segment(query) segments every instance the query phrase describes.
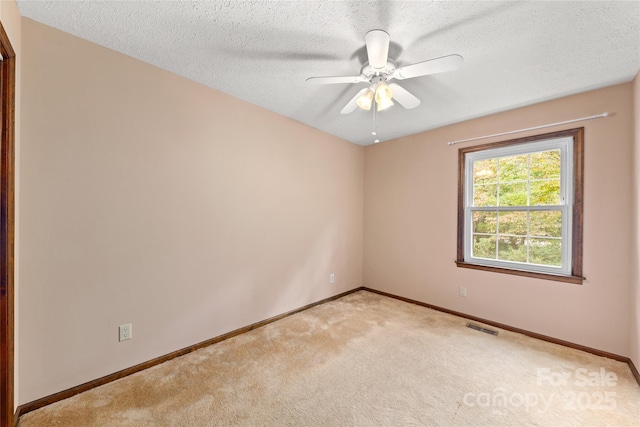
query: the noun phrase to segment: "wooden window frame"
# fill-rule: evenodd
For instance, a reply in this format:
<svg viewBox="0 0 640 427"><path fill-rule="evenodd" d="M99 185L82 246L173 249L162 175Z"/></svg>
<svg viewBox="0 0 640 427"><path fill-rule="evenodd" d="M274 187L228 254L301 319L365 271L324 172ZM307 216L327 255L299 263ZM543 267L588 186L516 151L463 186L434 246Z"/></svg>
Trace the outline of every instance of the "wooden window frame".
<svg viewBox="0 0 640 427"><path fill-rule="evenodd" d="M0 189L0 260L0 327L1 331L0 344L1 361L0 366L0 426L14 426L14 246L15 212L14 208L15 172L14 138L15 118L15 54L4 28L0 22L0 53L2 57L0 63L0 109L2 113L0 136L0 168L1 172Z"/></svg>
<svg viewBox="0 0 640 427"><path fill-rule="evenodd" d="M521 138L461 148L458 153L458 212L457 235L457 254L456 265L460 267L536 278L578 284L582 284L584 277L582 277L583 217L584 169L584 128L582 127ZM464 243L465 239L465 197L466 155L475 152L550 139L564 137L573 137L573 195L571 241L571 275L563 275L475 264L465 261Z"/></svg>

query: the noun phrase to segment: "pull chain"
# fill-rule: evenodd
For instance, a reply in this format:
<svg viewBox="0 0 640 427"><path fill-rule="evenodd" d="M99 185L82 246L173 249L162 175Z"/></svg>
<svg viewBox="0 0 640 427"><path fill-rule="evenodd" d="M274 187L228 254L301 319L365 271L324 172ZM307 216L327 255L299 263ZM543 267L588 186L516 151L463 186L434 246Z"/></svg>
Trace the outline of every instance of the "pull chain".
<svg viewBox="0 0 640 427"><path fill-rule="evenodd" d="M378 111L377 104L374 100L373 105L373 129L371 133L375 137L374 142L374 143L378 143L380 139L377 139L377 121Z"/></svg>

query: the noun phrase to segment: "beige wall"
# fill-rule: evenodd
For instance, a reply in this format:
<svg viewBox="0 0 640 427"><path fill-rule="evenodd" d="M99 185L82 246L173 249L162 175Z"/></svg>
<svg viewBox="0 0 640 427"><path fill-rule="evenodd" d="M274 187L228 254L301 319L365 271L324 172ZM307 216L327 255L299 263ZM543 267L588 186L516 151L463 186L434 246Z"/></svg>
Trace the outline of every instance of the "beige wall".
<svg viewBox="0 0 640 427"><path fill-rule="evenodd" d="M631 181L632 171L632 87L628 83L514 110L367 147L365 151L364 282L366 286L542 334L625 356L629 354L629 332L632 235L629 231L632 225ZM585 282L579 285L459 268L455 266L456 240L458 148L472 143L448 146L449 141L486 135L598 114L606 111L614 113L613 117L548 129L542 132L580 126L585 126L584 268ZM468 288L468 297L459 297L459 285ZM488 142L510 138L495 138L482 141Z"/></svg>
<svg viewBox="0 0 640 427"><path fill-rule="evenodd" d="M287 311L362 285L362 226L364 149L316 130L149 65L24 18L23 127L21 167L20 403L25 403ZM133 323L133 340L118 343L117 326ZM329 273L336 273L336 284L329 284Z"/></svg>
<svg viewBox="0 0 640 427"><path fill-rule="evenodd" d="M634 219L633 230L634 242L632 264L633 269L632 276L632 285L630 293L631 312L630 321L630 357L637 369L640 369L640 71L633 81L633 96L634 126L634 176L633 183L634 192L633 196L634 204Z"/></svg>
<svg viewBox="0 0 640 427"><path fill-rule="evenodd" d="M19 179L20 167L19 163L21 132L21 67L22 57L21 34L21 26L22 22L15 0L0 0L0 19L14 51L16 55L16 76L15 99L15 155L16 159L15 170L16 175L15 190L15 224L16 228L15 233L15 248L19 246L19 208L20 184ZM14 340L15 346L14 355L15 359L14 364L14 394L15 392L14 404L17 408L18 403L19 389L19 342L18 325L19 275L19 254L17 248L14 255L14 265L15 269L14 278L14 290L15 302L14 313L15 317Z"/></svg>

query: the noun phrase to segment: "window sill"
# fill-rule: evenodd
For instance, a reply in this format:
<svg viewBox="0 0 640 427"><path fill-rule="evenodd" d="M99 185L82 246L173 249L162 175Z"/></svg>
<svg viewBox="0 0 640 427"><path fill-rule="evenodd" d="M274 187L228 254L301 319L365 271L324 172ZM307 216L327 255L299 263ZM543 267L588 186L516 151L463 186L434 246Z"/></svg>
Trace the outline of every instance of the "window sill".
<svg viewBox="0 0 640 427"><path fill-rule="evenodd" d="M562 282L582 285L584 277L559 275L544 273L519 270L503 268L474 264L461 261L455 261L457 266L457 267L475 269L499 273L515 275Z"/></svg>

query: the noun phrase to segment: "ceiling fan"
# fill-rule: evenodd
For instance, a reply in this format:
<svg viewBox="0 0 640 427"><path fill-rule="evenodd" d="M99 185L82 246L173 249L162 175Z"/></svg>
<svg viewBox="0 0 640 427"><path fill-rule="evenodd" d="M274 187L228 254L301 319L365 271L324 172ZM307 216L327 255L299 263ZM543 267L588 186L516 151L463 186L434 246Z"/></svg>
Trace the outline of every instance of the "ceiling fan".
<svg viewBox="0 0 640 427"><path fill-rule="evenodd" d="M444 72L453 70L459 67L463 61L462 55L452 54L397 68L395 61L388 58L389 43L390 39L389 34L383 30L375 29L366 33L365 39L368 61L361 70L360 76L312 77L305 80L313 84L328 84L369 83L368 87L361 90L349 101L341 111L342 114L349 114L359 107L365 110L370 110L373 104L377 112L394 105L392 98L406 109L416 108L421 102L418 98L396 83L386 83L393 79L400 80Z"/></svg>

